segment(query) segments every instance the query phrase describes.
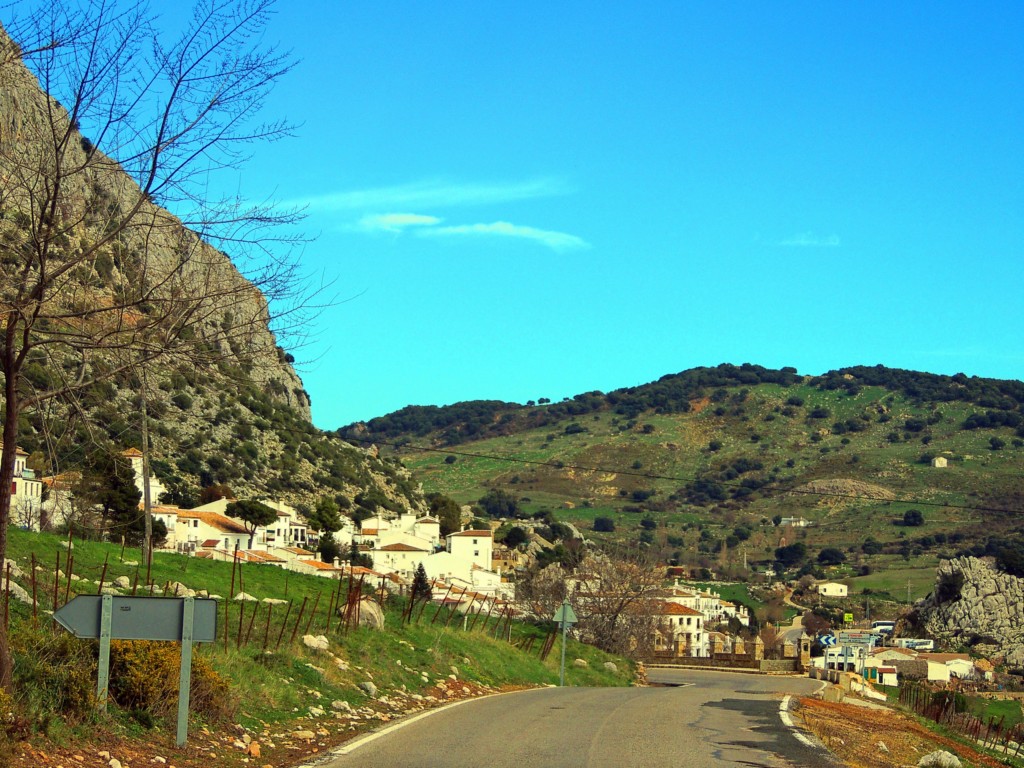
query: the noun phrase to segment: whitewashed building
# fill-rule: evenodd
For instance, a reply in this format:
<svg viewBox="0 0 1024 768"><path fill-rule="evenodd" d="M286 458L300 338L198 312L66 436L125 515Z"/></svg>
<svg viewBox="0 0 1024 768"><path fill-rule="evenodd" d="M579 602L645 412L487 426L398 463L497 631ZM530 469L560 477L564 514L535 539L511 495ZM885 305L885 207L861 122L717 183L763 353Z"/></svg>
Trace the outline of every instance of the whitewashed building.
<svg viewBox="0 0 1024 768"><path fill-rule="evenodd" d="M129 461L134 473L135 484L143 500L145 499L145 481L143 467L143 452L135 447L122 452L122 456ZM149 488L151 505L156 505L160 503L160 497L167 491L162 483L151 473L149 479Z"/></svg>
<svg viewBox="0 0 1024 768"><path fill-rule="evenodd" d="M704 627L705 618L700 611L678 603L662 600L653 605L659 624L655 637L655 651L672 651L677 656L704 657L709 656L708 635Z"/></svg>
<svg viewBox="0 0 1024 768"><path fill-rule="evenodd" d="M35 472L27 467L28 454L19 447L16 452L11 492L11 502L10 511L11 521L16 525L24 529L38 531L41 523L43 482L36 478Z"/></svg>
<svg viewBox="0 0 1024 768"><path fill-rule="evenodd" d="M833 582L819 584L817 588L819 594L826 597L844 598L848 596L848 588L845 584Z"/></svg>

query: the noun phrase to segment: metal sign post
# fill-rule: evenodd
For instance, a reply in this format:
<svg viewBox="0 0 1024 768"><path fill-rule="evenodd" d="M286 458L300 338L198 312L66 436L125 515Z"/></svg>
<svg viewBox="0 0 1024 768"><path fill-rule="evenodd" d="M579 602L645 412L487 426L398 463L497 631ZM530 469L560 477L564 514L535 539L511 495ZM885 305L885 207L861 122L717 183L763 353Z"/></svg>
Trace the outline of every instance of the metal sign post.
<svg viewBox="0 0 1024 768"><path fill-rule="evenodd" d="M103 595L101 599L101 613L99 635L100 646L99 651L97 697L100 709L106 712L108 694L109 676L109 660L113 607L111 595ZM58 614L54 614L55 620Z"/></svg>
<svg viewBox="0 0 1024 768"><path fill-rule="evenodd" d="M562 635L561 664L560 667L560 687L564 687L566 642L567 630L570 626L578 621L577 617L572 608L567 598L565 598L561 607L556 610L553 620L561 625Z"/></svg>
<svg viewBox="0 0 1024 768"><path fill-rule="evenodd" d="M177 737L176 746L180 748L184 746L187 738L188 711L190 696L190 685L194 623L194 598L186 597L184 601L182 616L182 630L181 641L182 645L179 682L179 697L177 719Z"/></svg>
<svg viewBox="0 0 1024 768"><path fill-rule="evenodd" d="M216 641L217 603L213 599L146 597L103 595L79 595L53 614L54 620L77 637L100 640L98 669L97 696L100 708L105 710L108 696L110 641L116 639L182 642L179 684L179 700L177 724L177 747L183 747L186 741L192 658L192 644L196 642L212 642Z"/></svg>

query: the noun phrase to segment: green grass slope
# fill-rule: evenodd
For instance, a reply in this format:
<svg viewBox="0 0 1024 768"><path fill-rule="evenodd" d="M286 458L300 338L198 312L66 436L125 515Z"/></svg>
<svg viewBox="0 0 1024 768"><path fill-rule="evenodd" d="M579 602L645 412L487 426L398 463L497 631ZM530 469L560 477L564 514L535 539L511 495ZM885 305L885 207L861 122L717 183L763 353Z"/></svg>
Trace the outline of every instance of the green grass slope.
<svg viewBox="0 0 1024 768"><path fill-rule="evenodd" d="M97 729L117 737L166 741L174 736L178 646L166 642L158 652L122 650L123 658L141 660L144 668L113 662L111 690L123 691L105 716L91 710L96 681L96 641L74 639L51 620L48 610L80 594L97 594L100 578L108 585L120 575L138 584L137 594L164 594L165 586L176 582L223 597L242 590L258 599L271 598L291 602L272 607L229 602L225 632L223 601L218 616L218 642L196 646L197 665L214 670L227 684L218 704L204 710L193 679L193 731L207 724L213 729L216 712L223 714L255 737L298 729L327 729L331 741L381 721L370 717L339 719L332 714L331 702L347 702L356 710L392 702L386 718L429 705L441 682L459 692L464 684L474 691L557 683L559 655L553 652L542 661L539 654L550 627L498 622L497 616L464 619L430 604L410 622L402 621L406 598L390 597L385 602L385 629L345 628L332 606L332 595L346 595L347 583L293 573L268 565L244 565L232 575L232 565L157 552L150 573L136 564L140 553L114 544L74 541L74 558L69 571L66 546L55 536L11 530L9 557L25 574L14 581L39 599L37 611L12 598L7 605L16 674L9 732L20 738L44 735L59 743L75 743ZM567 670L567 685L629 685L633 675L632 663L569 640L568 658L584 658L590 666ZM301 639L304 634L327 636L328 652L306 648ZM155 687L159 673L147 665L166 661L171 675L165 690ZM374 703L358 685L369 680L376 685L381 700ZM157 702L146 703L156 689L158 700L170 700L170 714ZM605 661L616 661L618 672L604 668ZM327 708L326 717L310 711L315 707ZM59 557L61 576L53 581ZM5 740L0 726L0 748Z"/></svg>

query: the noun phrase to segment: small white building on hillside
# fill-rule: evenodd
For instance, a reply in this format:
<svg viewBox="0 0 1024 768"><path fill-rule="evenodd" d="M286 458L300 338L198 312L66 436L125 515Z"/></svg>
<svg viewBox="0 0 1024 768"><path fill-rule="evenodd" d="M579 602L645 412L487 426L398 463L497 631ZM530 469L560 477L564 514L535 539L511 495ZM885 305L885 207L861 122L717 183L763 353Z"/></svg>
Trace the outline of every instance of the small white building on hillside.
<svg viewBox="0 0 1024 768"><path fill-rule="evenodd" d="M819 584L817 588L820 595L828 597L843 598L848 597L848 588L845 584L833 582Z"/></svg>

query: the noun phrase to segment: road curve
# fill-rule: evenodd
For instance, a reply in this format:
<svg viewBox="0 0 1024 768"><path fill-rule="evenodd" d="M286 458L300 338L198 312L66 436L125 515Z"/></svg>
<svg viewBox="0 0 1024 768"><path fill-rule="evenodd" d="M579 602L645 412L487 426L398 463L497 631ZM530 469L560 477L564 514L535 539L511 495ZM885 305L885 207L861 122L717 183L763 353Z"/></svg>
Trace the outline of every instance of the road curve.
<svg viewBox="0 0 1024 768"><path fill-rule="evenodd" d="M786 695L806 695L820 684L805 678L787 678L687 670L650 670L650 679L666 687L628 688L549 688L489 697L446 708L348 744L318 766L322 768L347 768L351 766L385 766L392 768L628 768L728 766L840 766L829 754L796 734L780 717L780 705Z"/></svg>

